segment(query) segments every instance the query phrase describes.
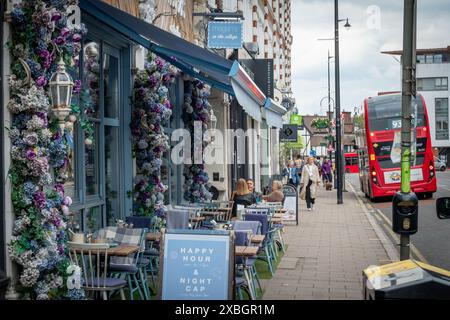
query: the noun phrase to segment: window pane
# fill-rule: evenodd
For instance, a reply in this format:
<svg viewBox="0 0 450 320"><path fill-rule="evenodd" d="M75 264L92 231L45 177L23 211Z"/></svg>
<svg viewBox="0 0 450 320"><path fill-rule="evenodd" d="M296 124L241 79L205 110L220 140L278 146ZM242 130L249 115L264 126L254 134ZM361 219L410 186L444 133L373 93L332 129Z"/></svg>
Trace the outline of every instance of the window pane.
<svg viewBox="0 0 450 320"><path fill-rule="evenodd" d="M91 41L87 41L85 45L84 54L84 89L86 94L82 95L83 100L83 104L86 111L91 117L97 118L99 110L99 88L100 80L99 82L100 72L100 61L99 63L100 55L100 46L98 43Z"/></svg>
<svg viewBox="0 0 450 320"><path fill-rule="evenodd" d="M99 194L99 183L98 174L99 158L98 153L99 131L99 125L97 122L95 125L95 137L93 142L89 145L85 143L85 166L86 188L86 195L89 196Z"/></svg>
<svg viewBox="0 0 450 320"><path fill-rule="evenodd" d="M79 200L78 195L76 191L76 169L75 171L76 165L76 158L75 153L78 148L75 137L77 137L77 132L76 125L74 125L72 140L73 140L73 147L68 155L69 161L68 165L67 172L68 177L64 185L65 193L65 195L71 197L74 201Z"/></svg>
<svg viewBox="0 0 450 320"><path fill-rule="evenodd" d="M163 157L162 161L161 170L161 181L164 185L169 186L169 179L170 167L169 169L170 161L170 153L166 152ZM164 193L164 203L169 205L171 193L170 191Z"/></svg>
<svg viewBox="0 0 450 320"><path fill-rule="evenodd" d="M435 100L435 104L436 136L436 140L447 140L449 139L448 118L449 114L448 113L448 98L439 98Z"/></svg>
<svg viewBox="0 0 450 320"><path fill-rule="evenodd" d="M88 208L86 211L86 217L85 222L86 220L86 226L85 230L88 232L94 233L95 232L102 228L102 222L101 207L91 207L93 208Z"/></svg>
<svg viewBox="0 0 450 320"><path fill-rule="evenodd" d="M113 225L116 219L121 219L118 194L119 192L119 174L118 176L119 168L118 160L119 152L119 140L118 142L119 134L118 135L119 128L117 127L105 126L105 179L106 201L106 207L107 221L108 225Z"/></svg>
<svg viewBox="0 0 450 320"><path fill-rule="evenodd" d="M105 118L118 118L119 94L119 62L117 58L111 55L105 54L104 57L104 80L105 86L104 88L105 102L104 112Z"/></svg>
<svg viewBox="0 0 450 320"><path fill-rule="evenodd" d="M442 54L438 54L434 56L434 63L442 63Z"/></svg>
<svg viewBox="0 0 450 320"><path fill-rule="evenodd" d="M75 232L80 232L82 231L81 216L81 211L76 211L71 213L73 214L68 218L67 227L74 231Z"/></svg>

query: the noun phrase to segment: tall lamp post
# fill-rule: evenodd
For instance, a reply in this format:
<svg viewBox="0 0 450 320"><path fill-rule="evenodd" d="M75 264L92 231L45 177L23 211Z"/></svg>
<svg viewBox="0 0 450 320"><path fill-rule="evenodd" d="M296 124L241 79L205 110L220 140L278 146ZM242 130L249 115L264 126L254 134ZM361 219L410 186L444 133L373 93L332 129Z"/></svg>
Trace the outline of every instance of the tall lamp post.
<svg viewBox="0 0 450 320"><path fill-rule="evenodd" d="M334 16L335 24L335 37L330 39L318 39L321 40L334 40L335 44L335 111L336 133L336 148L335 152L336 156L337 190L337 204L343 204L343 172L344 167L342 151L342 145L341 141L342 137L340 99L340 82L339 59L339 23L344 21L346 22L344 26L348 30L351 26L348 21L348 18L344 19L339 19L338 4L338 0L334 0L335 18Z"/></svg>
<svg viewBox="0 0 450 320"><path fill-rule="evenodd" d="M348 29L351 27L347 19L339 19L338 6L338 0L335 0L335 84L336 106L335 104L336 112L336 154L337 184L337 204L343 204L343 161L341 139L341 120L340 97L340 81L339 58L339 22L346 21L344 27Z"/></svg>

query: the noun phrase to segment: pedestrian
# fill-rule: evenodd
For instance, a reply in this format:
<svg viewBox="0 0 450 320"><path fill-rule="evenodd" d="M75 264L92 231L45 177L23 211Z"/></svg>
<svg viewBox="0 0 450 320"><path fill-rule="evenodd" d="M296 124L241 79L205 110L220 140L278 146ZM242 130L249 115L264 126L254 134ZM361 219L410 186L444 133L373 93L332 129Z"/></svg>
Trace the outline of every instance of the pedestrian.
<svg viewBox="0 0 450 320"><path fill-rule="evenodd" d="M307 209L309 211L313 210L313 206L315 202L317 187L320 181L319 171L318 167L314 164L314 157L309 157L306 164L303 169L302 176L302 181L303 187L300 194L300 198L305 201L306 199Z"/></svg>
<svg viewBox="0 0 450 320"><path fill-rule="evenodd" d="M283 202L284 198L284 195L282 191L282 185L281 181L275 180L272 183L272 191L269 195L263 196L263 199L268 202Z"/></svg>
<svg viewBox="0 0 450 320"><path fill-rule="evenodd" d="M253 180L254 179L247 179L246 182L249 190L255 197L258 203L261 199L262 195L262 193L256 191L255 188L255 184Z"/></svg>
<svg viewBox="0 0 450 320"><path fill-rule="evenodd" d="M324 157L324 160L322 166L322 176L324 187L325 185L325 183L328 182L332 183L333 179L332 174L332 165L331 160L330 160L326 157Z"/></svg>
<svg viewBox="0 0 450 320"><path fill-rule="evenodd" d="M288 163L287 178L288 176L288 184L290 184L298 188L300 181L298 173L298 169L294 166L294 161L292 160L291 159Z"/></svg>
<svg viewBox="0 0 450 320"><path fill-rule="evenodd" d="M237 184L236 189L233 193L230 200L234 202L232 212L232 216L236 218L237 209L237 205L240 205L249 206L256 203L256 199L254 195L254 194L249 191L248 186L246 180L242 178L238 180Z"/></svg>
<svg viewBox="0 0 450 320"><path fill-rule="evenodd" d="M300 154L298 154L295 161L295 167L297 168L297 172L299 177L299 181L301 181L301 175L303 167L303 160L301 158Z"/></svg>

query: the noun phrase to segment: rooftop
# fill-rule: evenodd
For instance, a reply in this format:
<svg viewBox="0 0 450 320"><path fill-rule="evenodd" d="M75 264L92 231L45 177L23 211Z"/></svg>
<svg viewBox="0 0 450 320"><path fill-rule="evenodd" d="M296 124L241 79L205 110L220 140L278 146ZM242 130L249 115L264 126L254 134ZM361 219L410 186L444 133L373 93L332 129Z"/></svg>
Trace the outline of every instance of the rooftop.
<svg viewBox="0 0 450 320"><path fill-rule="evenodd" d="M450 46L445 47L447 48L437 48L421 49L417 49L416 52L417 55L428 54L446 54L444 53L450 54ZM383 51L380 53L384 54L397 55L402 55L403 51L404 50L396 50L392 51Z"/></svg>

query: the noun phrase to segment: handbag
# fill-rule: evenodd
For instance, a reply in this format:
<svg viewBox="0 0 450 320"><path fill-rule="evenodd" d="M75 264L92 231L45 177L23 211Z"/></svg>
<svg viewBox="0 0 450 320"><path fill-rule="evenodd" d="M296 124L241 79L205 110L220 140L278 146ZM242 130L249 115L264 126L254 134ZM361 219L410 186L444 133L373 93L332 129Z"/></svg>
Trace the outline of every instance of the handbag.
<svg viewBox="0 0 450 320"><path fill-rule="evenodd" d="M306 188L302 187L300 194L300 199L302 200L306 200Z"/></svg>

